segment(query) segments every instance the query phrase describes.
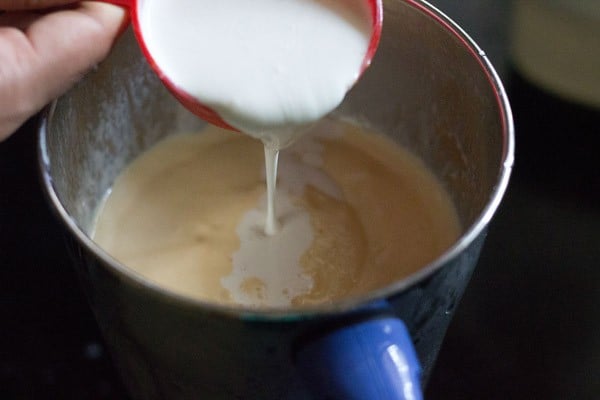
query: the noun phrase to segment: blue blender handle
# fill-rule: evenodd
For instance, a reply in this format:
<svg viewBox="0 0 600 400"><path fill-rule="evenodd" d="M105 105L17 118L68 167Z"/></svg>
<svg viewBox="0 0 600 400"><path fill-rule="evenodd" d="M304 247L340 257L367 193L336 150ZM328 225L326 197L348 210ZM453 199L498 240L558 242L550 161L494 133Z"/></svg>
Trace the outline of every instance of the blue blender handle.
<svg viewBox="0 0 600 400"><path fill-rule="evenodd" d="M420 381L421 368L407 329L402 321L394 317L385 316L343 326L306 341L296 352L296 364L310 389L317 399L338 400L422 400Z"/></svg>

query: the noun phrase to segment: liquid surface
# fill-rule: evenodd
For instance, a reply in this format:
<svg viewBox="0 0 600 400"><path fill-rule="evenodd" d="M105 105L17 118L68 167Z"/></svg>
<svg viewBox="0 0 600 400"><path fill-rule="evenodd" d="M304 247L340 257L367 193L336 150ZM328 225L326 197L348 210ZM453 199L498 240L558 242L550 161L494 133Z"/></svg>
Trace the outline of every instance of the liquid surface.
<svg viewBox="0 0 600 400"><path fill-rule="evenodd" d="M277 215L280 226L279 234L270 236L264 233L266 202L263 146L245 135L235 134L211 127L198 134L171 136L133 162L116 181L111 193L99 214L94 239L118 260L159 285L184 295L209 301L255 307L296 307L329 302L362 294L401 279L423 267L451 246L460 233L458 218L447 193L418 159L380 135L367 132L351 124L326 119L281 155L277 185Z"/></svg>
<svg viewBox="0 0 600 400"><path fill-rule="evenodd" d="M303 129L298 127L318 120L338 106L349 89L359 76L372 33L372 18L366 2L362 0L179 0L176 7L171 0L141 0L139 4L140 26L148 49L154 60L171 82L214 110L230 125L265 142L271 148L281 149L290 144Z"/></svg>

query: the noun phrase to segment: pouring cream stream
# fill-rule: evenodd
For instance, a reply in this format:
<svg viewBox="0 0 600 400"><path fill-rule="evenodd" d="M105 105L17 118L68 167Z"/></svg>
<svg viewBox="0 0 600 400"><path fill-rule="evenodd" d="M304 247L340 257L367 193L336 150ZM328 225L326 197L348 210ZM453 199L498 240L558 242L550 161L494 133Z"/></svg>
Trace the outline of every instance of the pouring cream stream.
<svg viewBox="0 0 600 400"><path fill-rule="evenodd" d="M294 142L310 124L324 117L341 103L345 95L360 75L373 33L372 15L367 2L363 0L179 0L176 7L171 0L141 0L137 3L139 26L146 47L154 62L173 84L216 112L229 125L262 141L265 147L268 203L265 231L269 236L278 230L274 204L278 154L280 150Z"/></svg>

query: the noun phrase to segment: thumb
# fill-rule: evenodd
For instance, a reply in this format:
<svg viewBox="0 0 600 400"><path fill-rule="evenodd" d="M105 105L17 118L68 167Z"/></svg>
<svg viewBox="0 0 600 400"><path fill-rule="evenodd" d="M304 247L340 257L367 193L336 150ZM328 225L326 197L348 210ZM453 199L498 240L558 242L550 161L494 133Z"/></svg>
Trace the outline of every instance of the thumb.
<svg viewBox="0 0 600 400"><path fill-rule="evenodd" d="M0 10L9 11L42 9L66 5L78 2L77 0L0 0Z"/></svg>

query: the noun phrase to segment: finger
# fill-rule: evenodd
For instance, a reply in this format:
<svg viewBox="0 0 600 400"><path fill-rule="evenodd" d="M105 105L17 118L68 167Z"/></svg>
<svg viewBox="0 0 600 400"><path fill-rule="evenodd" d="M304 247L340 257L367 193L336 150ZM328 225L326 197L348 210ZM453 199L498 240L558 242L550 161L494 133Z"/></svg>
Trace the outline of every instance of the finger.
<svg viewBox="0 0 600 400"><path fill-rule="evenodd" d="M125 24L125 14L123 8L101 3L84 2L73 9L59 11L40 16L23 32L13 28L0 28L0 140L46 104L63 93L86 73L92 67L101 61L108 53L116 37Z"/></svg>
<svg viewBox="0 0 600 400"><path fill-rule="evenodd" d="M0 10L12 11L15 10L25 10L42 9L66 5L76 3L78 0L0 0Z"/></svg>
<svg viewBox="0 0 600 400"><path fill-rule="evenodd" d="M91 68L105 58L112 46L114 41L125 22L125 13L122 8L106 4L85 2L76 10L67 10L50 14L30 26L27 33L40 61L38 79L39 83L51 81L64 82L48 89L43 95L41 100L44 104L61 94Z"/></svg>

